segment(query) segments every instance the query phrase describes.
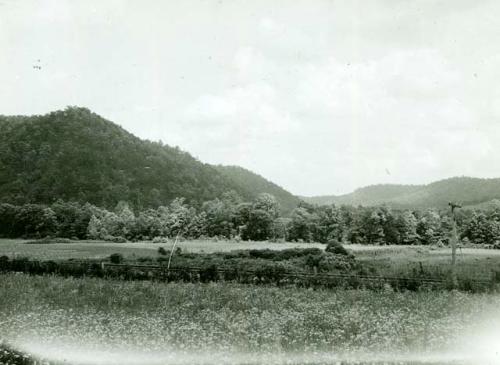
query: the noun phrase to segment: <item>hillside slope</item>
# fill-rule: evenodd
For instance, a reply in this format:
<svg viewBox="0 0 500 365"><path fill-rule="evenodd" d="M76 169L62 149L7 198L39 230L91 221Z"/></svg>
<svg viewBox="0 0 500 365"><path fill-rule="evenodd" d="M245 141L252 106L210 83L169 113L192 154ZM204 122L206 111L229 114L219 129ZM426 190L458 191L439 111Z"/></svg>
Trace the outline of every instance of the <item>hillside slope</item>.
<svg viewBox="0 0 500 365"><path fill-rule="evenodd" d="M276 197L277 201L279 202L284 213L290 212L292 210L299 204L300 200L299 198L293 195L279 186L269 181L263 177L239 166L227 166L217 165L215 167L221 174L234 182L244 191L246 196L254 196L261 192L266 192L271 194Z"/></svg>
<svg viewBox="0 0 500 365"><path fill-rule="evenodd" d="M376 185L360 188L349 194L335 196L335 195L311 197L300 197L304 200L312 204L323 205L331 204L344 205L351 205L355 206L360 205L369 206L382 204L386 202L418 190L422 186L402 185L383 184L379 185Z"/></svg>
<svg viewBox="0 0 500 365"><path fill-rule="evenodd" d="M500 178L486 179L466 177L455 177L438 181L425 185L377 185L365 187L348 194L337 196L302 197L305 201L319 205L332 204L359 205L370 206L384 204L398 208L429 208L433 207L440 208L446 207L449 201L461 202L463 206L480 204L491 200L500 198Z"/></svg>
<svg viewBox="0 0 500 365"><path fill-rule="evenodd" d="M139 208L164 204L177 197L184 197L192 203L199 203L216 197L229 190L234 190L247 199L251 199L261 192L272 192L265 190L251 189L232 180L213 166L201 162L177 148L139 139L119 126L84 108L72 107L40 116L0 116L0 201L15 203L49 203L58 199L87 202L106 207L113 207L119 200L125 200Z"/></svg>

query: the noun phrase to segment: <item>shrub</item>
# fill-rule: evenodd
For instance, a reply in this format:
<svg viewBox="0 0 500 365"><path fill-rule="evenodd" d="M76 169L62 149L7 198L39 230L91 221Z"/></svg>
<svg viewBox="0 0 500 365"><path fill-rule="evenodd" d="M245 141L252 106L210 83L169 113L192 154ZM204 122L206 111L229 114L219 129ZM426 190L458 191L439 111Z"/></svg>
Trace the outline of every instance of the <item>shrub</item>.
<svg viewBox="0 0 500 365"><path fill-rule="evenodd" d="M110 262L115 264L119 264L123 262L124 259L122 254L118 253L114 253L109 256L109 258Z"/></svg>
<svg viewBox="0 0 500 365"><path fill-rule="evenodd" d="M117 243L126 243L127 241L127 239L121 236L116 236L106 235L103 237L104 241L105 241Z"/></svg>
<svg viewBox="0 0 500 365"><path fill-rule="evenodd" d="M9 261L9 257L4 255L2 256L0 256L0 272L4 270L7 270L8 268Z"/></svg>
<svg viewBox="0 0 500 365"><path fill-rule="evenodd" d="M336 240L333 240L329 241L325 250L326 252L339 255L349 255L349 252L343 247L341 243Z"/></svg>
<svg viewBox="0 0 500 365"><path fill-rule="evenodd" d="M71 243L72 241L71 239L65 238L55 237L57 238L46 237L39 240L36 240L26 241L25 244L45 244L64 243Z"/></svg>
<svg viewBox="0 0 500 365"><path fill-rule="evenodd" d="M290 249L279 250L263 249L256 249L248 250L248 255L250 258L271 260L278 261L284 261L296 258L304 257L310 255L322 255L323 251L317 248L306 248L302 249L298 248L292 248Z"/></svg>
<svg viewBox="0 0 500 365"><path fill-rule="evenodd" d="M152 242L155 243L168 243L169 241L167 237L159 236L157 236L153 238Z"/></svg>
<svg viewBox="0 0 500 365"><path fill-rule="evenodd" d="M353 270L357 267L359 267L353 257L348 255L328 253L322 257L321 257L317 264L319 271L324 272L331 272L339 270L339 271L348 272Z"/></svg>
<svg viewBox="0 0 500 365"><path fill-rule="evenodd" d="M142 263L153 263L153 258L151 257L138 257L137 260L137 262Z"/></svg>
<svg viewBox="0 0 500 365"><path fill-rule="evenodd" d="M307 254L309 255L305 256L304 261L305 266L311 269L316 268L320 267L319 266L320 261L323 259L324 255L323 253L319 254Z"/></svg>
<svg viewBox="0 0 500 365"><path fill-rule="evenodd" d="M161 247L159 247L158 250L158 254L161 255L165 256L168 255L167 249L166 251L165 248Z"/></svg>

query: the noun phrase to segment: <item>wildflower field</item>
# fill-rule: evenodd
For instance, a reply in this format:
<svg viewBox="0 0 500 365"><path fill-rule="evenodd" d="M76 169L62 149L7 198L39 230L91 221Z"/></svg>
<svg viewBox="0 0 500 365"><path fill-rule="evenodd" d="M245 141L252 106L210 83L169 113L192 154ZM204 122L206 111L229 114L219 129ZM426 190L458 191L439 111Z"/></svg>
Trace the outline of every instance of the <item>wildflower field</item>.
<svg viewBox="0 0 500 365"><path fill-rule="evenodd" d="M227 283L207 284L131 282L86 278L80 279L49 276L29 276L22 274L1 274L0 279L0 327L1 339L22 350L44 358L64 360L68 363L83 363L91 357L95 360L113 351L123 355L130 352L167 357L182 354L241 354L257 354L253 357L246 357L245 363L251 363L264 354L269 354L269 359L294 353L313 359L327 353L339 356L358 354L426 354L430 356L446 353L463 356L485 351L482 347L487 345L480 335L488 325L496 324L500 297L492 294L470 294L455 292L394 292L389 289L380 291L352 290L317 290L248 286ZM494 345L488 345L487 351L494 351ZM115 363L128 363L123 358ZM220 357L218 363L225 363ZM155 363L150 359L145 363ZM192 359L187 363L197 363Z"/></svg>

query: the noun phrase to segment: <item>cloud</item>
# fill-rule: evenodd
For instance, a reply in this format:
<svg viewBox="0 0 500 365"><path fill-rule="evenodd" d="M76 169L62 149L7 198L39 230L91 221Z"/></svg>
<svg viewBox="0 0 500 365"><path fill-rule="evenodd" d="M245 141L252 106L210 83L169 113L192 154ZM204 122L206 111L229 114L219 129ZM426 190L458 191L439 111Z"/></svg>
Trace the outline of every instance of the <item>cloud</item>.
<svg viewBox="0 0 500 365"><path fill-rule="evenodd" d="M181 3L153 1L147 3L47 0L26 2L7 2L0 14L0 46L4 54L0 61L0 112L11 114L39 114L68 105L83 105L118 123L141 137L180 146L206 162L243 165L299 194L345 193L361 185L377 183L420 183L455 175L500 176L497 160L500 148L494 137L500 135L499 46L495 39L500 27L495 17L500 5L494 1L474 2L459 0L451 8L446 1L405 2L389 0L348 1L300 1L271 3L265 0L220 2L187 0ZM31 63L40 58L44 70L34 73Z"/></svg>
<svg viewBox="0 0 500 365"><path fill-rule="evenodd" d="M461 158L481 153L473 150L476 143L486 146L482 133L469 134L477 121L475 115L461 102L465 97L460 91L460 77L443 55L433 49L397 50L377 59L348 63L339 61L333 54L313 62L297 62L281 66L282 60L271 52L246 47L236 51L234 59L239 87L223 89L220 93L203 95L188 107L186 117L195 136L197 128L211 129L192 142L192 148L210 143L212 151L219 149L219 153L213 153L213 158L252 167L284 185L292 179L302 192L310 188L310 182L300 177L306 169L313 176L319 174L323 191L338 186L348 187L355 181L362 183L373 183L387 180L386 168L393 172L394 182L415 180L422 171L445 171L452 166L450 151ZM227 140L237 142L239 153L229 154ZM286 78L286 67L295 68L294 78ZM266 75L272 75L272 80L257 82Z"/></svg>

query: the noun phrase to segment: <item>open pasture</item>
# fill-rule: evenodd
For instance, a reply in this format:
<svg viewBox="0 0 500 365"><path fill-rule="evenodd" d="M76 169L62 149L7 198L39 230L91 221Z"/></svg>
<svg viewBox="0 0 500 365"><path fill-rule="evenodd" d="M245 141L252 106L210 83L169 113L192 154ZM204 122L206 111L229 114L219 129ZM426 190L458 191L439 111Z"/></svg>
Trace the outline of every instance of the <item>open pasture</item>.
<svg viewBox="0 0 500 365"><path fill-rule="evenodd" d="M390 276L409 271L414 270L418 271L423 270L427 272L446 272L451 270L451 248L447 247L417 246L373 246L347 245L353 252L358 260L367 266L375 269L380 273ZM457 250L456 265L457 275L474 279L488 279L497 272L500 272L500 250L496 250L479 248L462 248Z"/></svg>
<svg viewBox="0 0 500 365"><path fill-rule="evenodd" d="M30 244L26 244L27 240L0 239L0 256L5 255L11 257L27 257L35 259L48 260L71 259L69 258L80 259L90 258L95 259L106 258L113 253L120 253L126 257L157 257L158 248L162 247L168 250L172 248L174 241L172 240L168 243L134 242L118 243L102 241L75 241L70 243ZM249 249L266 249L279 250L291 248L299 248L312 247L325 248L324 244L298 243L247 242L199 240L181 241L175 246L181 248L185 252L203 252L207 253Z"/></svg>
<svg viewBox="0 0 500 365"><path fill-rule="evenodd" d="M167 243L135 242L117 243L101 241L75 241L70 243L28 244L23 240L0 239L0 256L5 255L11 257L28 257L32 259L47 260L86 259L104 259L115 253L120 253L126 258L134 259L140 257L157 257L159 246L169 250L173 245L173 240ZM412 270L450 271L451 251L448 247L413 246L380 246L358 245L345 245L356 257L360 262L384 275L395 275ZM260 249L283 250L282 249L316 247L324 250L325 245L317 243L304 243L246 242L201 240L179 241L177 247L181 248L183 252L203 253L222 252L235 250ZM488 278L500 269L500 250L496 250L477 248L462 248L457 251L457 270L459 274L476 278Z"/></svg>

